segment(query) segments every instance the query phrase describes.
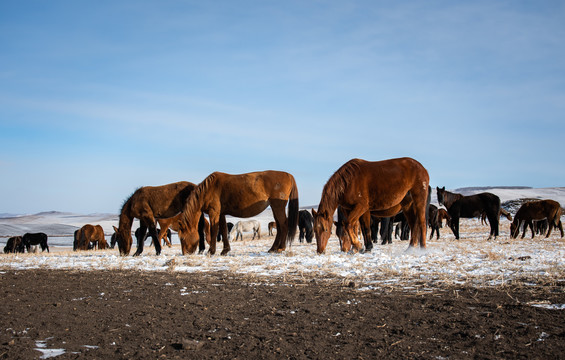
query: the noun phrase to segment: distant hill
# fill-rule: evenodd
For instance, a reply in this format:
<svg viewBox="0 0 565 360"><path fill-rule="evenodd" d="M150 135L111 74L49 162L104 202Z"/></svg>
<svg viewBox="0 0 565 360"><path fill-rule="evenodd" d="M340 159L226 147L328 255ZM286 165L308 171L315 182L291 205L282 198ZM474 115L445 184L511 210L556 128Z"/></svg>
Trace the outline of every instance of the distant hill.
<svg viewBox="0 0 565 360"><path fill-rule="evenodd" d="M475 194L479 192L483 192L488 191L493 189L514 190L518 190L533 189L532 187L522 186L485 186L481 187L466 187L460 188L453 190L453 192L460 193L464 195L468 195Z"/></svg>

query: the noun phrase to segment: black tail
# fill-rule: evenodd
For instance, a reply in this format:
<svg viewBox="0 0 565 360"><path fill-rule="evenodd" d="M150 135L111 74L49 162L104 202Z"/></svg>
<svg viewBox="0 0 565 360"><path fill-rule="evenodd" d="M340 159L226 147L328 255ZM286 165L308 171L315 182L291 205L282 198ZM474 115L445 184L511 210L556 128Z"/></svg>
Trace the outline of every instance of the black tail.
<svg viewBox="0 0 565 360"><path fill-rule="evenodd" d="M289 197L288 210L288 226L287 245L291 245L296 235L296 232L298 228L299 216L299 206L298 191L296 183L292 176L292 189Z"/></svg>

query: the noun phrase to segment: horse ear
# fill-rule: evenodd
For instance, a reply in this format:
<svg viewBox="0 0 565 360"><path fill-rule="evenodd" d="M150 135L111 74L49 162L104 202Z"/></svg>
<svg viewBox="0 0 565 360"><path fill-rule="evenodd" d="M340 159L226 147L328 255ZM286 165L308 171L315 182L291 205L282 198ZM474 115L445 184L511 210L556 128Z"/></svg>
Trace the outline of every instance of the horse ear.
<svg viewBox="0 0 565 360"><path fill-rule="evenodd" d="M315 218L318 214L315 209L312 208L312 213Z"/></svg>
<svg viewBox="0 0 565 360"><path fill-rule="evenodd" d="M113 227L114 231L117 232L118 232L118 230L114 225Z"/></svg>

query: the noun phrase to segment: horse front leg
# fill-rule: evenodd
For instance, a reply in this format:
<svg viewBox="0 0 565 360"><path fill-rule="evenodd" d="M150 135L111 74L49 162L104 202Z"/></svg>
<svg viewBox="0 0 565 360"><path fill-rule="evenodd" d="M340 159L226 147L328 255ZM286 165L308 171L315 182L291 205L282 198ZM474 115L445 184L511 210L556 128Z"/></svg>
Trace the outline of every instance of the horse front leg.
<svg viewBox="0 0 565 360"><path fill-rule="evenodd" d="M361 216L359 220L363 237L364 239L365 251L369 252L372 250L373 246L371 232L371 218L370 211L367 211L366 213Z"/></svg>
<svg viewBox="0 0 565 360"><path fill-rule="evenodd" d="M363 204L357 204L349 211L344 211L345 214L344 225L346 232L349 236L349 240L351 244L355 249L356 253L362 250L362 245L358 240L354 230L355 226L354 225L359 221L360 217L369 211L368 205Z"/></svg>
<svg viewBox="0 0 565 360"><path fill-rule="evenodd" d="M453 216L449 226L453 233L457 241L458 239L459 241L459 217L457 217Z"/></svg>

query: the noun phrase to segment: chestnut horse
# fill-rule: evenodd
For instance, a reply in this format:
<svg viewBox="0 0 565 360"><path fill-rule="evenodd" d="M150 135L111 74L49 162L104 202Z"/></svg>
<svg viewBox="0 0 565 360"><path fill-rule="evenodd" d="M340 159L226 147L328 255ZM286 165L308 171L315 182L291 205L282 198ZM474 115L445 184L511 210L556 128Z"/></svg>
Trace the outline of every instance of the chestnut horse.
<svg viewBox="0 0 565 360"><path fill-rule="evenodd" d="M163 238L168 243L169 247L171 247L170 243L167 241L166 237L167 231L169 228L177 232L180 230L179 226L179 222L182 217L182 213L180 213L174 217L166 219L160 219L156 221L159 223L161 229L158 238ZM199 221L198 227L199 237L199 253L202 253L205 249L205 241L210 245L210 227L209 223L203 215L202 215Z"/></svg>
<svg viewBox="0 0 565 360"><path fill-rule="evenodd" d="M445 187L441 188L437 187L437 198L439 203L445 206L451 218L450 227L456 239L459 239L459 222L460 218L472 218L481 216L481 214L485 214L489 222L491 230L490 231L489 240L494 236L495 240L499 233L499 217L501 213L501 203L499 197L491 193L485 192L474 195L466 196L456 193L452 193L445 190Z"/></svg>
<svg viewBox="0 0 565 360"><path fill-rule="evenodd" d="M93 244L92 248L96 249L97 248L101 250L108 248L108 245L105 239L103 228L99 225L86 224L75 232L75 236L73 250L87 250L91 248L90 246L91 242Z"/></svg>
<svg viewBox="0 0 565 360"><path fill-rule="evenodd" d="M313 210L314 228L317 244L317 252L321 254L325 251L331 233L334 211L340 206L344 214L344 233L341 246L341 251L348 252L353 244L356 251L360 251L362 246L355 235L354 228L362 216L362 223L366 224L365 230L370 243L370 216L387 217L395 215L402 210L407 218L411 231L410 247L418 245L423 248L426 246L426 221L427 205L429 201L429 176L427 170L417 161L411 158L399 158L373 162L357 159L352 159L339 168L330 178L324 187L318 211Z"/></svg>
<svg viewBox="0 0 565 360"><path fill-rule="evenodd" d="M214 172L201 182L191 194L186 202L179 232L183 254L194 252L197 244L196 228L201 212L208 213L211 231L209 254L215 254L217 233L221 231L223 243L222 256L230 251L225 215L243 218L256 216L270 206L277 226L277 233L273 244L269 252L285 251L287 243L290 245L297 231L299 210L298 205L298 191L294 177L289 173L278 171L264 171L236 175ZM288 202L288 217L284 211Z"/></svg>
<svg viewBox="0 0 565 360"><path fill-rule="evenodd" d="M548 219L548 231L546 237L549 237L554 227L559 229L562 237L564 236L564 232L561 220L562 210L560 205L558 202L551 200L540 200L538 201L532 201L524 203L519 209L516 214L513 221L510 226L510 234L512 238L517 238L521 225L524 224L522 238L524 238L528 225L532 232L532 240L535 235L533 221Z"/></svg>
<svg viewBox="0 0 565 360"><path fill-rule="evenodd" d="M139 188L127 199L122 207L119 218L119 224L118 228L114 227L115 233L115 239L119 246L120 254L125 256L130 253L132 242L131 230L134 218L140 219L140 226L144 235L148 228L155 245L156 254L159 255L161 251L161 246L156 229L156 220L174 217L182 211L185 204L186 200L196 186L195 184L185 181L181 181L175 183L159 186L147 186ZM139 256L143 251L144 241L138 241L137 250L133 256Z"/></svg>

